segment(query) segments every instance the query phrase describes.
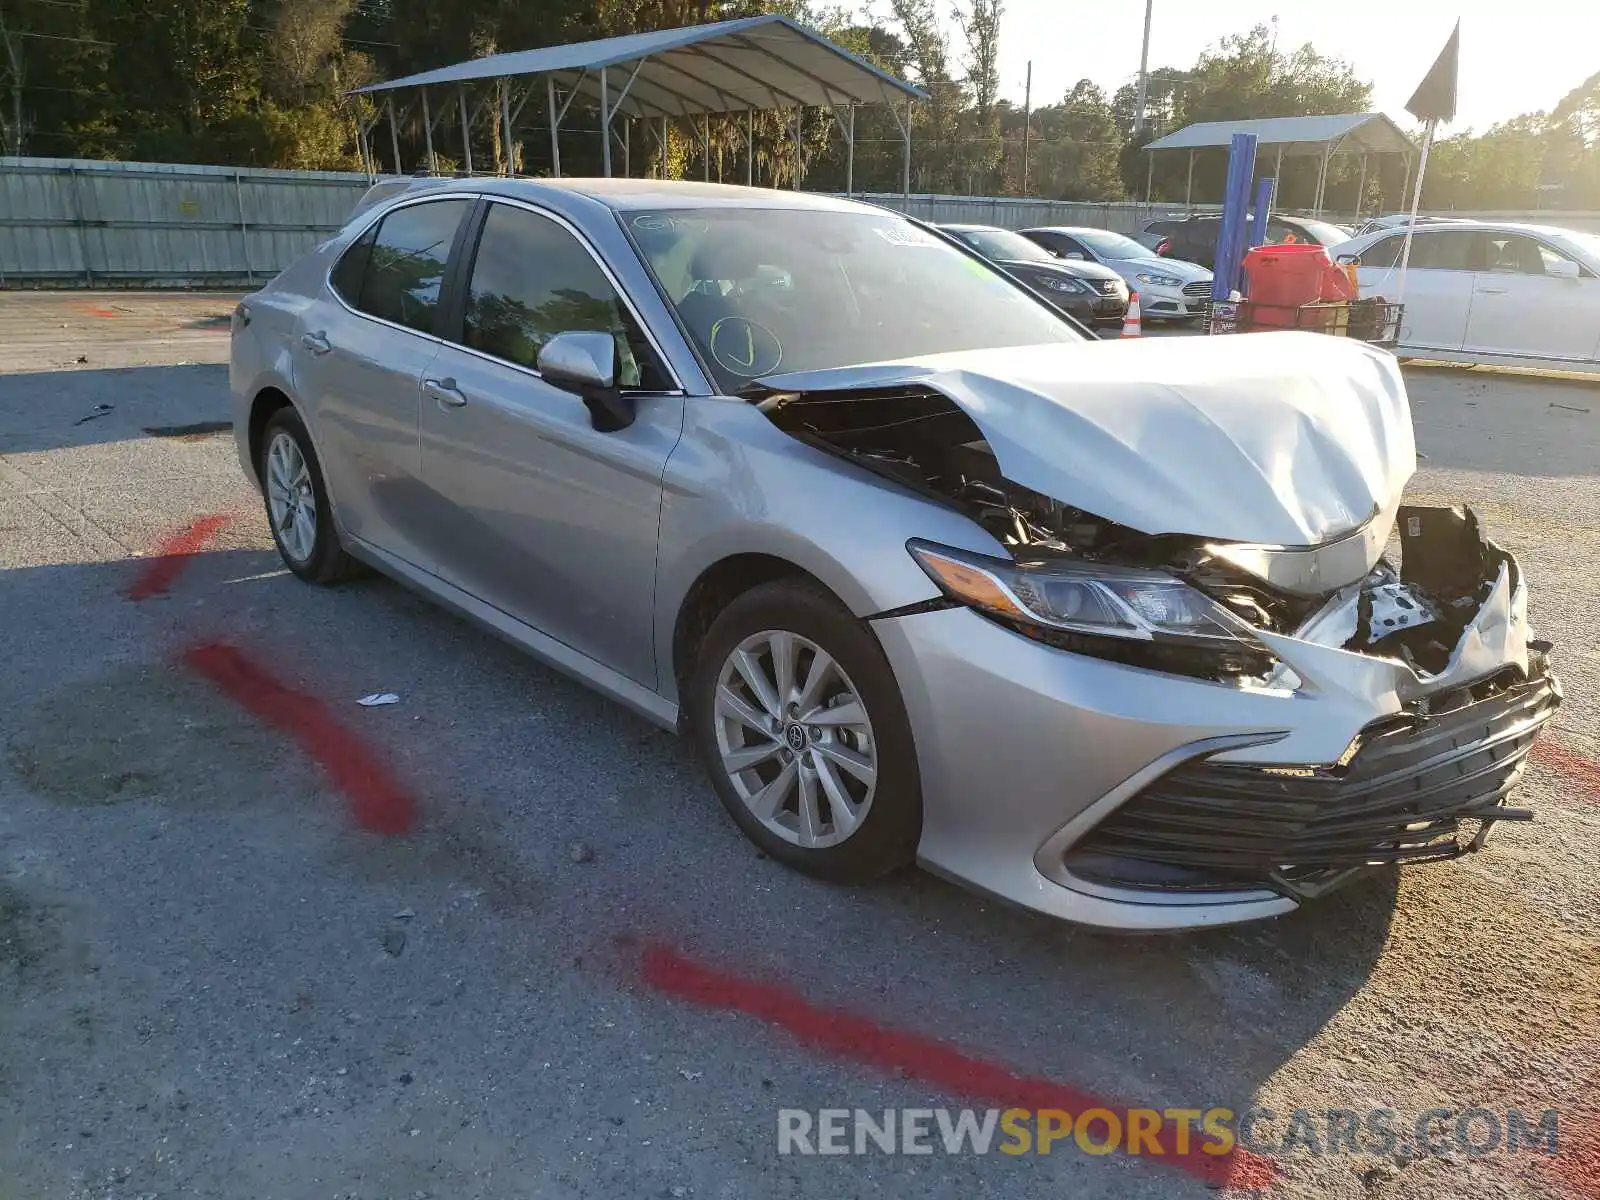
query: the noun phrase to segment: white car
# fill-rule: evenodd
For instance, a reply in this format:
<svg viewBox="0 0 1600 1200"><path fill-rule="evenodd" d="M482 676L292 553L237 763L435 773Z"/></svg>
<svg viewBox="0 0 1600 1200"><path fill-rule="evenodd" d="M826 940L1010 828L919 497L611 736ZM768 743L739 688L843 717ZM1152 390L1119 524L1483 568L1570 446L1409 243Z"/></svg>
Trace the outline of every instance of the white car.
<svg viewBox="0 0 1600 1200"><path fill-rule="evenodd" d="M1078 227L1042 227L1019 231L1025 236L1059 258L1097 262L1117 272L1139 296L1141 317L1148 319L1181 320L1202 315L1211 296L1212 270L1184 260L1156 256L1154 251L1127 236L1107 230Z"/></svg>
<svg viewBox="0 0 1600 1200"><path fill-rule="evenodd" d="M1600 236L1552 227L1523 224L1464 221L1415 229L1403 300L1404 309L1397 350L1403 356L1444 361L1600 371ZM1390 229L1357 238L1332 250L1336 262L1356 264L1361 297L1397 298L1404 229Z"/></svg>

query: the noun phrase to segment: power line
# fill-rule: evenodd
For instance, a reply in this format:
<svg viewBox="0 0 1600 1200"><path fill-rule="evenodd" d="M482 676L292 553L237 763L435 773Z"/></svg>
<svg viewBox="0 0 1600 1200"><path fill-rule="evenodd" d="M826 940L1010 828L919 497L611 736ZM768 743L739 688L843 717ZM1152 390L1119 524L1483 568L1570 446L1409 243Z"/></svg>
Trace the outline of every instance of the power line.
<svg viewBox="0 0 1600 1200"><path fill-rule="evenodd" d="M98 39L78 37L68 37L12 30L7 33L6 37L19 37L79 44L91 44L112 47L114 43Z"/></svg>

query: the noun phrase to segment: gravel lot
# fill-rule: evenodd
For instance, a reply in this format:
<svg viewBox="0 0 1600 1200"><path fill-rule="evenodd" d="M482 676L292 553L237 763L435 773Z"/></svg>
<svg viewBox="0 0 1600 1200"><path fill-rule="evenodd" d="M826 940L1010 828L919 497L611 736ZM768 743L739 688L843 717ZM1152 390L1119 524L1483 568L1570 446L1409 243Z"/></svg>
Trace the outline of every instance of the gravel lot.
<svg viewBox="0 0 1600 1200"><path fill-rule="evenodd" d="M1599 754L1600 387L1476 371L1410 371L1422 462L1414 497L1471 503L1532 575L1538 633L1554 641L1569 699L1522 793L1539 822L1501 827L1487 852L1452 866L1379 876L1275 923L1178 937L1106 937L1005 909L913 871L860 891L809 882L759 858L718 807L685 746L384 580L312 590L282 572L227 433L181 428L224 421L228 297L0 293L0 607L8 634L0 687L0 1200L160 1197L717 1197L1158 1197L1212 1194L1173 1168L1114 1155L779 1157L777 1109L962 1105L961 1095L819 1052L762 1020L683 1003L640 976L637 947L650 941L1027 1074L1142 1106L1201 1108L1296 1110L1396 1108L1402 1129L1427 1108L1559 1109L1561 1155L1282 1155L1273 1195L1315 1197L1600 1196L1591 1126L1600 1062ZM404 838L357 832L339 793L295 745L178 663L183 648L209 638L235 642L366 740L418 800L420 824ZM212 513L237 513L164 595L133 603L124 594L163 538ZM400 704L367 710L354 701L376 690L400 693Z"/></svg>

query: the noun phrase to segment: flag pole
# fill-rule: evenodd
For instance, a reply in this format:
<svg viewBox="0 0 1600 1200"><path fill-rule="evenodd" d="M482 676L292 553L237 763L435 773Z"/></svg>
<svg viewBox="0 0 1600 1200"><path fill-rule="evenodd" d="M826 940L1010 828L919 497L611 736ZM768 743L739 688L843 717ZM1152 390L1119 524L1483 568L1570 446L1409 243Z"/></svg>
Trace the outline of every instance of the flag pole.
<svg viewBox="0 0 1600 1200"><path fill-rule="evenodd" d="M1400 259L1396 301L1397 306L1403 303L1414 229L1418 215L1423 179L1431 146L1438 124L1437 119L1430 119L1426 124L1424 141L1420 156L1411 203L1409 220L1406 227Z"/></svg>

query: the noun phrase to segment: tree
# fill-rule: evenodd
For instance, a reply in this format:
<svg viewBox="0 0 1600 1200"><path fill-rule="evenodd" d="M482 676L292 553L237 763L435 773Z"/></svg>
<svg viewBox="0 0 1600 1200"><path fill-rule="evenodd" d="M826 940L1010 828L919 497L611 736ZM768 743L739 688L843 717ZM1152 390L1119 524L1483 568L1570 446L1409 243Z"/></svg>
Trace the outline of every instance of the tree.
<svg viewBox="0 0 1600 1200"><path fill-rule="evenodd" d="M991 188L997 180L1002 148L996 105L1000 83L997 63L1002 5L1001 0L970 0L970 8L965 10L957 3L954 16L967 44L966 86L971 98L971 108L963 123L960 173L967 179L965 191Z"/></svg>

